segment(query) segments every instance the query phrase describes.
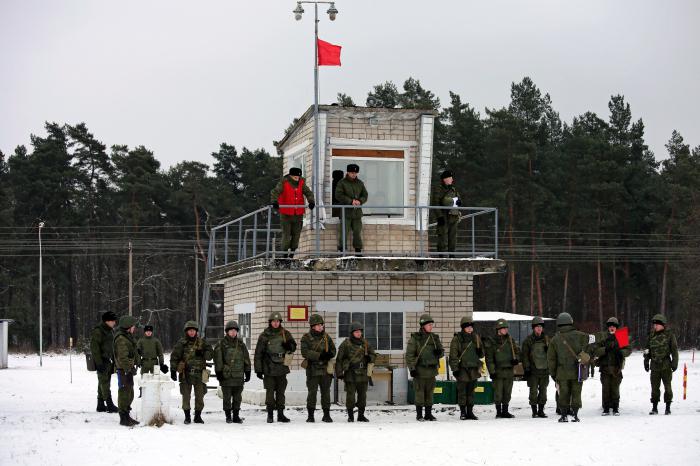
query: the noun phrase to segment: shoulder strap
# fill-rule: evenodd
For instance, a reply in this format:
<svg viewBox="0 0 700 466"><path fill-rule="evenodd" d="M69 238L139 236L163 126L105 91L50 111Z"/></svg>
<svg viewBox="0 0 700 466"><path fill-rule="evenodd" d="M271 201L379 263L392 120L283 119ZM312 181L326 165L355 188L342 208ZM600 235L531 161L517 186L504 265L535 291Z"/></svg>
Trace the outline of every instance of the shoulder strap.
<svg viewBox="0 0 700 466"><path fill-rule="evenodd" d="M432 341L432 332L429 337L430 338L426 338L426 342L423 345L418 354L416 358L417 360L421 357L420 356L427 345L427 344L429 340Z"/></svg>
<svg viewBox="0 0 700 466"><path fill-rule="evenodd" d="M474 341L470 341L469 343L464 350L463 350L458 359L459 359L460 363L461 361L463 356L466 352L471 346L473 342ZM477 349L478 347L478 340L477 342ZM477 337L478 339L478 334Z"/></svg>
<svg viewBox="0 0 700 466"><path fill-rule="evenodd" d="M577 361L578 360L578 356L571 347L568 342L563 336L564 335L560 335L565 345L574 357Z"/></svg>
<svg viewBox="0 0 700 466"><path fill-rule="evenodd" d="M514 359L516 358L514 348L513 340L511 336L509 335L508 334L508 339L510 344L512 356L513 360Z"/></svg>

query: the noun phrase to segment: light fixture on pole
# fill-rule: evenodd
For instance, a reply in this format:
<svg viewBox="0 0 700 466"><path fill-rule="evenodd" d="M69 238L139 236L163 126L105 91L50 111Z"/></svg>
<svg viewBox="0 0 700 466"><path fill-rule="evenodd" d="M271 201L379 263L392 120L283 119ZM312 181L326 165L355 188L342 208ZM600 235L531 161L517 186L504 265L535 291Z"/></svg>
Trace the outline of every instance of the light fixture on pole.
<svg viewBox="0 0 700 466"><path fill-rule="evenodd" d="M44 222L39 222L38 227L39 253L39 350L40 366L43 366L43 362L42 358L43 352L43 281L43 263L41 235L41 231L45 224Z"/></svg>
<svg viewBox="0 0 700 466"><path fill-rule="evenodd" d="M338 13L335 2L319 1L298 1L297 6L293 11L296 21L301 20L304 10L301 4L313 4L314 6L314 80L314 131L313 154L313 191L317 204L313 222L315 230L316 241L316 255L320 255L320 217L319 213L322 197L321 189L319 181L321 161L319 143L320 132L319 127L318 94L318 4L329 4L327 12L331 21L335 20Z"/></svg>

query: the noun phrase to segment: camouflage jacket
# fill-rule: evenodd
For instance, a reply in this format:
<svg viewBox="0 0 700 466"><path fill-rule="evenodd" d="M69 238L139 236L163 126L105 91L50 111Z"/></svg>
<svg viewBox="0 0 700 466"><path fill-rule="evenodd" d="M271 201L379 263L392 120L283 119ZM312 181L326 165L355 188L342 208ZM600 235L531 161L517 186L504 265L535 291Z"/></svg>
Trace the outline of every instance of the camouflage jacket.
<svg viewBox="0 0 700 466"><path fill-rule="evenodd" d="M525 371L530 371L534 374L548 376L548 365L547 352L550 341L549 337L542 333L539 338L532 332L523 342L521 351L523 367Z"/></svg>
<svg viewBox="0 0 700 466"><path fill-rule="evenodd" d="M450 368L454 374L458 372L456 379L461 382L467 382L476 380L480 377L481 371L481 363L480 358L484 358L484 351L483 344L479 335L475 332L469 334L463 331L455 333L450 345L449 360Z"/></svg>
<svg viewBox="0 0 700 466"><path fill-rule="evenodd" d="M244 342L238 337L232 338L227 335L219 341L214 350L214 358L215 370L217 374L221 374L222 378L220 381L220 386L240 386L244 384L244 375L251 372L251 363L248 350Z"/></svg>
<svg viewBox="0 0 700 466"><path fill-rule="evenodd" d="M368 382L367 367L368 363L374 363L376 356L374 349L365 338L358 339L350 337L342 342L338 350L336 361L336 365L338 372L344 376L346 382Z"/></svg>
<svg viewBox="0 0 700 466"><path fill-rule="evenodd" d="M113 330L104 322L94 327L91 334L90 349L93 359L96 365L111 365L114 358L113 341L114 335Z"/></svg>
<svg viewBox="0 0 700 466"><path fill-rule="evenodd" d="M454 197L460 198L460 196L454 185L447 185L441 182L432 189L430 202L431 206L446 207L454 206ZM432 218L445 217L449 215L459 215L459 210L455 209L441 209L437 210L431 210Z"/></svg>
<svg viewBox="0 0 700 466"><path fill-rule="evenodd" d="M296 342L289 331L280 326L277 330L269 325L260 335L256 344L254 358L254 371L257 373L262 373L267 376L277 376L284 375L290 372L289 367L283 364L285 354L296 352ZM290 348L286 350L285 344Z"/></svg>
<svg viewBox="0 0 700 466"><path fill-rule="evenodd" d="M488 371L492 378L496 377L501 378L510 378L514 377L513 366L513 359L519 360L520 356L520 349L511 336L508 334L504 336L497 335L487 341L485 354Z"/></svg>
<svg viewBox="0 0 700 466"><path fill-rule="evenodd" d="M152 337L142 336L137 342L137 351L141 358L141 365L144 366L153 367L157 363L160 365L164 364L164 357L162 345L158 338L151 336Z"/></svg>
<svg viewBox="0 0 700 466"><path fill-rule="evenodd" d="M114 349L116 368L126 373L136 374L135 366L139 364L139 356L136 347L136 342L132 334L126 330L120 328L117 333L114 339Z"/></svg>
<svg viewBox="0 0 700 466"><path fill-rule="evenodd" d="M301 342L301 354L308 362L306 370L307 377L321 376L327 374L328 359L322 361L319 359L321 352L326 351L330 352L330 358L335 357L336 353L335 345L332 338L325 332L318 333L311 330L302 337Z"/></svg>
<svg viewBox="0 0 700 466"><path fill-rule="evenodd" d="M440 359L444 354L444 350L439 337L436 333L428 333L421 329L421 331L412 334L407 346L405 357L407 367L411 370L416 370L416 377L437 377Z"/></svg>
<svg viewBox="0 0 700 466"><path fill-rule="evenodd" d="M601 335L596 337L596 341L591 348L596 360L596 365L600 367L602 372L619 372L624 366L624 361L631 353L629 346L621 349L614 334L604 331Z"/></svg>
<svg viewBox="0 0 700 466"><path fill-rule="evenodd" d="M368 193L363 182L358 178L352 180L347 176L339 181L336 187L335 197L341 205L351 205L353 200L359 200L362 206L368 201ZM362 209L358 207L359 208L346 208L345 211L346 218L358 218L362 217Z"/></svg>
<svg viewBox="0 0 700 466"><path fill-rule="evenodd" d="M675 335L666 328L660 332L652 332L649 337L645 349L648 350L645 357L651 360L650 368L653 371L668 369L675 371L678 366L679 358L677 342Z"/></svg>
<svg viewBox="0 0 700 466"><path fill-rule="evenodd" d="M171 370L175 369L180 375L179 380L182 382L186 380L193 381L197 381L201 380L202 371L206 368L206 361L213 359L213 348L201 338L197 337L190 339L185 336L176 343L171 354L170 363Z"/></svg>
<svg viewBox="0 0 700 466"><path fill-rule="evenodd" d="M559 326L559 330L555 335L550 342L547 353L549 374L554 379L558 381L563 380L578 380L579 376L579 365L578 356L580 352L588 350L589 335L585 333L574 329L572 325Z"/></svg>

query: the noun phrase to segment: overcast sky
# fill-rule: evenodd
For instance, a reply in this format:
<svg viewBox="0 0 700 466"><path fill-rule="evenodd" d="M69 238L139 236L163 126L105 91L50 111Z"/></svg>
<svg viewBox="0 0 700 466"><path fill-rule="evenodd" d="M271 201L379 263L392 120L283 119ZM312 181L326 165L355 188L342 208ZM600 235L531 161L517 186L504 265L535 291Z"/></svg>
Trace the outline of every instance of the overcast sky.
<svg viewBox="0 0 700 466"><path fill-rule="evenodd" d="M44 120L73 124L83 122L104 144L146 145L166 167L186 159L213 163L210 154L221 142L273 151L272 141L280 139L289 123L313 102L313 16L310 4L301 22L293 20L294 1L180 0L0 0L0 150L9 155L17 144L28 144L30 133L43 135ZM676 128L692 146L700 144L700 0L495 0L487 1L339 0L336 5L340 12L335 23L321 15L320 38L343 46L342 67L321 67L321 103L333 103L337 92L346 92L362 105L371 86L391 79L399 86L411 75L448 105L450 89L479 110L508 105L511 82L530 76L543 92L549 93L564 122L590 109L608 120L607 102L612 94L622 93L631 105L634 119L644 118L647 140L658 160L667 157L664 145Z"/></svg>

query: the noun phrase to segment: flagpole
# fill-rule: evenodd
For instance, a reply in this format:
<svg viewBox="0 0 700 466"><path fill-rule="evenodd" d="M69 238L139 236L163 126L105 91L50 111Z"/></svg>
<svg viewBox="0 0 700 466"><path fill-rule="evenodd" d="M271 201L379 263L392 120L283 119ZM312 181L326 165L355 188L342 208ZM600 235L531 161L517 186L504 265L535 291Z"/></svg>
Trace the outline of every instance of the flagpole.
<svg viewBox="0 0 700 466"><path fill-rule="evenodd" d="M313 180L315 200L318 206L322 205L322 198L321 198L319 178L320 172L320 151L319 136L320 138L319 123L318 94L318 25L319 21L318 16L318 3L314 3L314 10L315 14L314 23L315 27L314 32L314 117L315 127L313 163ZM317 258L320 254L320 217L317 210L311 214L314 215L315 229L316 254Z"/></svg>

